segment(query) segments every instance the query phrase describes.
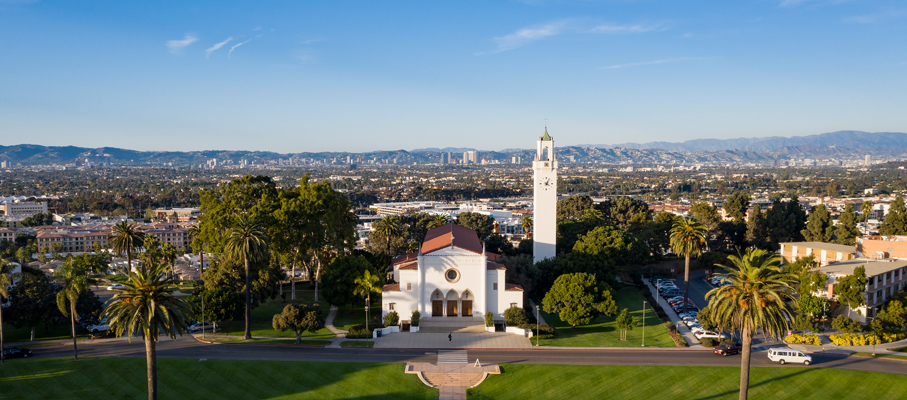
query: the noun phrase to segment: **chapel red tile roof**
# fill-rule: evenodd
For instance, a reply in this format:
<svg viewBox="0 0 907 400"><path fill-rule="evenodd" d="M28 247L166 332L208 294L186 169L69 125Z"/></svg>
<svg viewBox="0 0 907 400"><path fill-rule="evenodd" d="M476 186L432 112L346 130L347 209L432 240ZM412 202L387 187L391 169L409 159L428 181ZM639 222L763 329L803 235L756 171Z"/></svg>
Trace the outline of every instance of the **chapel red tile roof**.
<svg viewBox="0 0 907 400"><path fill-rule="evenodd" d="M399 270L418 270L418 262L412 262L410 263L404 264L398 267Z"/></svg>
<svg viewBox="0 0 907 400"><path fill-rule="evenodd" d="M503 264L490 261L488 262L487 263L487 270L504 270L507 268Z"/></svg>
<svg viewBox="0 0 907 400"><path fill-rule="evenodd" d="M412 252L414 253L410 253L396 256L392 258L392 265L395 265L406 262L413 261L417 260L418 254L419 253Z"/></svg>
<svg viewBox="0 0 907 400"><path fill-rule="evenodd" d="M400 285L399 283L395 283L393 284L389 284L385 285L382 287L382 291L400 291Z"/></svg>
<svg viewBox="0 0 907 400"><path fill-rule="evenodd" d="M455 247L478 254L482 254L483 250L483 245L479 240L476 231L452 223L428 231L422 246L422 253L427 254L449 247Z"/></svg>
<svg viewBox="0 0 907 400"><path fill-rule="evenodd" d="M505 286L505 290L508 291L523 291L523 289L520 285L508 283Z"/></svg>
<svg viewBox="0 0 907 400"><path fill-rule="evenodd" d="M490 252L486 252L486 256L489 261L496 261L494 262L500 261L502 257L501 256L500 254Z"/></svg>

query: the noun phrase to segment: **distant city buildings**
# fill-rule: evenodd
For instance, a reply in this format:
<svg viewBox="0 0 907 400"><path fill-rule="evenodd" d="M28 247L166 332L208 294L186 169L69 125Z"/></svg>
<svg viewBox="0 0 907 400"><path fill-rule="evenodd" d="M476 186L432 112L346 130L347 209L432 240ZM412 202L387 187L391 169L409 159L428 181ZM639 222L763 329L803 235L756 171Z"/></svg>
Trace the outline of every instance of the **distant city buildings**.
<svg viewBox="0 0 907 400"><path fill-rule="evenodd" d="M0 216L29 217L39 213L48 213L47 203L45 202L22 201L16 200L10 200L1 202L0 203Z"/></svg>

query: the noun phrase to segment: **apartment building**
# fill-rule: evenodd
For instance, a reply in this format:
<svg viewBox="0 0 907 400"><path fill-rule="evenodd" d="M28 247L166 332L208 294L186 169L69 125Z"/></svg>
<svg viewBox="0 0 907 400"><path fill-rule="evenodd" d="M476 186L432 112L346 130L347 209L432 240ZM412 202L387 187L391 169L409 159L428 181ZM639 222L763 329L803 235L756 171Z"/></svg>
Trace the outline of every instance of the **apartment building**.
<svg viewBox="0 0 907 400"><path fill-rule="evenodd" d="M884 259L888 258L897 259L907 259L907 236L864 236L857 238L856 253L858 257L872 259Z"/></svg>
<svg viewBox="0 0 907 400"><path fill-rule="evenodd" d="M848 309L848 317L858 319L864 324L868 318L875 317L880 309L889 298L907 287L907 260L896 260L892 259L880 260L855 259L829 264L817 269L827 274L828 278L828 291L818 292L817 296L834 299L834 289L838 279L852 274L857 267L864 266L868 280L867 286L864 293L865 305L856 309Z"/></svg>
<svg viewBox="0 0 907 400"><path fill-rule="evenodd" d="M188 226L177 223L158 223L147 225L142 225L138 228L147 235L155 236L162 244L169 244L178 249L191 249L191 242L188 233Z"/></svg>
<svg viewBox="0 0 907 400"><path fill-rule="evenodd" d="M102 248L108 248L108 242L110 234L110 226L85 226L79 227L71 226L53 227L55 226L36 227L38 247L43 251L49 251L58 250L62 252L88 252L93 251L95 242L99 243Z"/></svg>
<svg viewBox="0 0 907 400"><path fill-rule="evenodd" d="M10 201L7 201L0 203L0 216L29 217L39 213L48 213L47 202Z"/></svg>
<svg viewBox="0 0 907 400"><path fill-rule="evenodd" d="M780 254L786 263L791 263L801 258L812 254L821 267L834 262L850 260L856 258L856 250L854 246L850 246L818 242L789 242L780 244L781 247Z"/></svg>
<svg viewBox="0 0 907 400"><path fill-rule="evenodd" d="M4 228L0 228L0 242L5 241L15 241L15 240L17 236L17 231L12 229Z"/></svg>

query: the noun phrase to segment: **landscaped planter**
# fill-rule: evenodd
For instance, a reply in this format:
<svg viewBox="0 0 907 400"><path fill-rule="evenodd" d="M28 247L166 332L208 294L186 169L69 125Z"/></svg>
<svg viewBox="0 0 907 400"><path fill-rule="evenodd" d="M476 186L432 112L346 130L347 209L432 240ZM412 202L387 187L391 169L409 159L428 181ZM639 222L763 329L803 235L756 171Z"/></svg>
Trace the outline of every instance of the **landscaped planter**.
<svg viewBox="0 0 907 400"><path fill-rule="evenodd" d="M486 332L494 333L495 331L495 327L493 326L486 326L485 329Z"/></svg>

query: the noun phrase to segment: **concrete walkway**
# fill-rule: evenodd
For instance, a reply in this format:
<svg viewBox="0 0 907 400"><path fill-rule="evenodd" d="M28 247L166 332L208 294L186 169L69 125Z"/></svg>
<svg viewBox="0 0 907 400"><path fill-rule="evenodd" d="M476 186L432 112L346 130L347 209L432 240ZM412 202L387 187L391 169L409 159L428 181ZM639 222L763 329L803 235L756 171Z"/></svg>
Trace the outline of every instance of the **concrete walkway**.
<svg viewBox="0 0 907 400"><path fill-rule="evenodd" d="M439 363L410 363L405 366L405 374L417 374L421 381L428 386L439 389L439 400L467 400L466 390L480 385L489 374L500 374L501 370L497 364L483 364L479 366L467 363L442 363L439 359Z"/></svg>
<svg viewBox="0 0 907 400"><path fill-rule="evenodd" d="M336 336L332 341L328 348L340 348L342 342L346 340L346 335L348 331L338 329L332 324L336 316L338 311L338 307L334 305L331 305L328 315L325 321L325 328L335 334Z"/></svg>
<svg viewBox="0 0 907 400"><path fill-rule="evenodd" d="M681 320L666 301L660 296L657 290L647 279L643 278L643 280L648 288L653 297L657 300L658 304L667 315L669 319L673 322L676 327L678 332L683 335L690 347L697 347L702 348L702 347L698 340L692 332Z"/></svg>
<svg viewBox="0 0 907 400"><path fill-rule="evenodd" d="M375 339L375 348L419 348L442 349L462 349L467 348L480 349L528 349L533 347L529 339L523 336L511 333L491 333L487 332L479 333L462 333L454 332L450 341L448 337L448 333L398 332L387 334Z"/></svg>
<svg viewBox="0 0 907 400"><path fill-rule="evenodd" d="M907 346L907 339L895 342L882 344L874 346L870 345L864 346L836 346L827 336L831 334L818 334L823 344L819 346L813 345L793 344L789 344L788 347L806 352L819 353L819 352L843 354L849 354L857 352L861 352L881 354L888 354L905 355L905 352L895 352L887 349Z"/></svg>

